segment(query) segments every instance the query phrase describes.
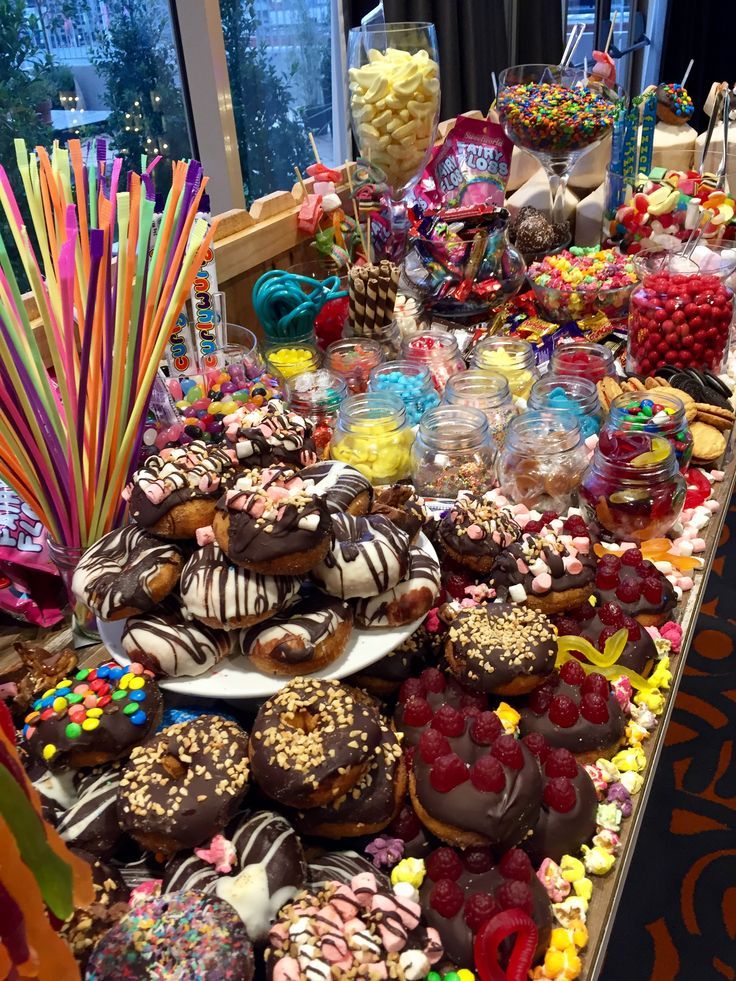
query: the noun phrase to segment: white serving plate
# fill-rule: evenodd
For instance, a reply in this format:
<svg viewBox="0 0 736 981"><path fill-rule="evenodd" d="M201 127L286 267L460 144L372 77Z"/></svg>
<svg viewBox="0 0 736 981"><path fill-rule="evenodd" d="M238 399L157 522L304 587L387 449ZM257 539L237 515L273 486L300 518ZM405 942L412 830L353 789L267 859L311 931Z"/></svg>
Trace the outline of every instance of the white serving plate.
<svg viewBox="0 0 736 981"><path fill-rule="evenodd" d="M264 674L253 667L248 658L240 654L232 654L207 672L194 678L161 679L159 685L164 690L198 698L218 698L234 700L267 698L274 694L288 682L288 677L272 677ZM422 618L399 628L354 629L342 656L324 669L313 674L317 678L344 678L361 671L382 658L396 648L415 631L421 622ZM125 623L125 619L114 621L97 621L100 637L114 659L121 665L129 664L129 658L123 653L121 639ZM436 552L424 534L420 533L417 544L436 559Z"/></svg>

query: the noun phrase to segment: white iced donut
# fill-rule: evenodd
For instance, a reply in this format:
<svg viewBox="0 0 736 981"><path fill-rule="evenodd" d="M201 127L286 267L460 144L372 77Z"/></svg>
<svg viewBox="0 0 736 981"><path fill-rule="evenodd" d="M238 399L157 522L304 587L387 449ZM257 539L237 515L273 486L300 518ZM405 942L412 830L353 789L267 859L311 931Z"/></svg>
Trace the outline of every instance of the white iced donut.
<svg viewBox="0 0 736 981"><path fill-rule="evenodd" d="M440 569L438 561L418 546L412 546L409 553L409 565L407 573L397 585L376 596L356 600L354 607L355 622L358 627L394 627L410 623L427 614L438 598L440 589Z"/></svg>

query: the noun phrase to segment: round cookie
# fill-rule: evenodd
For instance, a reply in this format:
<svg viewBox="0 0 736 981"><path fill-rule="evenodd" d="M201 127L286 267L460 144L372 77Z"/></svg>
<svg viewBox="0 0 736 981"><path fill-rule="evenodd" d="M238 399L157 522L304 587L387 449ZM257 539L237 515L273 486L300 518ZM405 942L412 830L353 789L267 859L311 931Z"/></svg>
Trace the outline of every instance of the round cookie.
<svg viewBox="0 0 736 981"><path fill-rule="evenodd" d="M555 627L545 616L529 608L500 603L489 603L459 611L451 623L445 644L445 653L450 670L466 686L498 695L518 695L531 691L542 684L554 667L557 650Z"/></svg>
<svg viewBox="0 0 736 981"><path fill-rule="evenodd" d="M201 844L223 829L236 812L248 789L249 770L247 734L236 724L220 716L210 715L164 728L145 744L134 749L121 778L118 801L120 825L143 847L166 855Z"/></svg>
<svg viewBox="0 0 736 981"><path fill-rule="evenodd" d="M312 426L301 416L287 410L283 401L275 399L260 408L241 407L224 419L225 436L239 463L247 467L265 467L280 465L301 468L315 463L318 459L312 434Z"/></svg>
<svg viewBox="0 0 736 981"><path fill-rule="evenodd" d="M240 475L218 502L213 522L214 535L220 547L230 560L255 572L278 576L304 575L324 558L330 546L331 522L325 501L311 492L308 485L292 470L274 468L267 470L249 470Z"/></svg>
<svg viewBox="0 0 736 981"><path fill-rule="evenodd" d="M353 615L350 606L343 601L325 595L313 588L270 619L241 632L239 643L242 652L257 669L269 675L287 677L310 674L325 668L343 654L352 631Z"/></svg>
<svg viewBox="0 0 736 981"><path fill-rule="evenodd" d="M148 458L144 467L135 472L123 495L128 501L132 520L155 534L174 539L192 539L198 529L212 524L216 500L221 495L223 479L233 470L234 462L232 456L224 449L206 444L202 441L194 441L187 446L162 450L160 455Z"/></svg>
<svg viewBox="0 0 736 981"><path fill-rule="evenodd" d="M234 850L234 859L229 873L223 874L196 854L177 856L168 863L163 877L162 892L199 890L216 895L225 900L238 912L251 940L258 945L265 942L270 928L282 907L291 900L306 883L307 869L300 839L284 816L269 811L261 811L237 819L226 829L225 836Z"/></svg>
<svg viewBox="0 0 736 981"><path fill-rule="evenodd" d="M158 727L162 712L162 697L152 673L135 663L122 667L113 661L92 669L81 669L72 677L64 679L32 704L32 710L25 718L23 734L30 757L54 770L95 766L128 756L132 748L147 738Z"/></svg>
<svg viewBox="0 0 736 981"><path fill-rule="evenodd" d="M246 930L237 913L228 903L216 897L193 891L185 893L172 893L135 906L100 940L90 959L85 981L116 981L139 978L149 981L193 981L198 978L210 981L252 981L255 972L252 946Z"/></svg>
<svg viewBox="0 0 736 981"><path fill-rule="evenodd" d="M328 508L331 513L340 513L345 512L357 516L367 514L370 510L374 494L372 485L360 471L344 462L327 460L319 462L303 469L299 476L310 485L313 493L325 499Z"/></svg>
<svg viewBox="0 0 736 981"><path fill-rule="evenodd" d="M358 599L354 602L355 625L366 628L401 626L413 622L426 615L435 604L440 594L440 566L436 559L416 545L409 548L408 568L406 574L395 586L376 596Z"/></svg>
<svg viewBox="0 0 736 981"><path fill-rule="evenodd" d="M72 590L77 598L86 604L97 617L103 620L116 620L150 610L176 587L182 565L182 555L177 547L161 540L138 526L132 524L108 533L86 550L75 571L72 581Z"/></svg>
<svg viewBox="0 0 736 981"><path fill-rule="evenodd" d="M475 572L488 573L496 556L520 537L521 530L509 512L481 498L462 495L443 516L438 529L439 538L449 557L462 566Z"/></svg>
<svg viewBox="0 0 736 981"><path fill-rule="evenodd" d="M347 514L332 514L333 543L322 560L311 571L311 578L329 594L345 599L376 596L394 587L405 575L408 567L409 547L407 536L387 519L379 515L358 517Z"/></svg>
<svg viewBox="0 0 736 981"><path fill-rule="evenodd" d="M209 670L227 656L231 648L230 638L225 631L212 628L198 622L185 619L179 609L172 607L129 618L124 628L121 641L123 651L131 660L140 662L157 676L173 678L198 676Z"/></svg>
<svg viewBox="0 0 736 981"><path fill-rule="evenodd" d="M298 593L300 582L296 577L264 575L231 563L217 544L209 544L194 552L182 570L179 594L184 614L214 628L232 629L249 627L267 618L287 604Z"/></svg>
<svg viewBox="0 0 736 981"><path fill-rule="evenodd" d="M295 678L261 706L255 720L250 740L250 753L253 776L263 793L282 804L297 808L321 806L339 797L353 787L367 771L382 737L382 728L376 705L367 696L359 701L354 691L336 681L307 678Z"/></svg>
<svg viewBox="0 0 736 981"><path fill-rule="evenodd" d="M56 825L56 829L62 839L71 847L80 848L98 856L108 856L113 853L122 835L117 810L117 801L122 765L118 762L86 771L80 771L77 780L78 799L62 815Z"/></svg>

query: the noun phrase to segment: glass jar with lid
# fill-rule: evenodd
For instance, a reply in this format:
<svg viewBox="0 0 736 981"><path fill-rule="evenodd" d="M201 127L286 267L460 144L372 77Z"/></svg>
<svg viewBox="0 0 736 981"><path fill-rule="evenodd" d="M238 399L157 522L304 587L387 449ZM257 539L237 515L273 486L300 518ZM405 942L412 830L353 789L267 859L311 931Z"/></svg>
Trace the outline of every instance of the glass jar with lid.
<svg viewBox="0 0 736 981"><path fill-rule="evenodd" d="M534 384L529 399L529 409L547 409L557 411L570 412L577 417L584 439L599 432L602 420L602 413L596 384L589 379L575 376L559 376L549 372Z"/></svg>
<svg viewBox="0 0 736 981"><path fill-rule="evenodd" d="M585 378L596 383L607 376L616 374L613 354L611 349L601 344L583 341L572 341L567 343L560 344L553 350L550 362L549 371L557 375L571 375Z"/></svg>
<svg viewBox="0 0 736 981"><path fill-rule="evenodd" d="M381 364L372 370L369 382L369 391L385 392L399 396L404 403L410 426L416 426L425 412L439 403L439 396L433 384L429 369L424 365L408 361L391 361Z"/></svg>
<svg viewBox="0 0 736 981"><path fill-rule="evenodd" d="M447 331L433 329L419 332L404 339L402 347L404 357L408 360L425 364L431 373L434 385L438 392L442 393L449 378L460 371L464 371L466 366L458 347L457 341L453 334Z"/></svg>
<svg viewBox="0 0 736 981"><path fill-rule="evenodd" d="M507 379L511 392L514 397L526 400L533 384L540 376L532 347L527 341L517 338L499 336L487 338L479 342L472 352L471 367L482 370L489 370L501 374Z"/></svg>
<svg viewBox="0 0 736 981"><path fill-rule="evenodd" d="M323 456L331 440L336 427L339 407L348 395L346 382L339 376L325 368L315 371L302 373L291 378L287 384L289 408L303 417L313 426L313 437L318 453Z"/></svg>
<svg viewBox="0 0 736 981"><path fill-rule="evenodd" d="M643 431L662 436L668 440L672 446L680 469L683 473L687 472L693 453L693 437L688 424L684 403L677 397L657 392L656 397L652 397L646 392L632 392L616 396L611 403L609 415L604 428L608 431Z"/></svg>
<svg viewBox="0 0 736 981"><path fill-rule="evenodd" d="M510 421L506 434L506 440L497 460L497 473L502 492L512 501L540 511L552 510L560 514L573 503L582 475L587 468L588 456L577 418L570 413L547 410L528 410Z"/></svg>
<svg viewBox="0 0 736 981"><path fill-rule="evenodd" d="M352 337L335 341L327 347L325 355L325 367L342 377L346 383L351 395L363 393L367 391L371 371L385 359L383 350L378 340L368 338Z"/></svg>
<svg viewBox="0 0 736 981"><path fill-rule="evenodd" d="M350 464L361 471L374 485L388 484L409 478L411 470L411 447L414 441L414 433L408 422L405 406L401 399L396 396L379 392L370 392L363 394L349 396L340 406L337 425L330 447L330 457Z"/></svg>
<svg viewBox="0 0 736 981"><path fill-rule="evenodd" d="M443 400L447 405L460 405L480 409L486 415L491 439L497 448L502 447L505 437L505 432L509 422L519 411L518 407L514 404L507 379L499 373L474 369L451 376L445 388Z"/></svg>
<svg viewBox="0 0 736 981"><path fill-rule="evenodd" d="M479 408L455 405L441 405L426 412L422 417L412 451L412 480L419 494L423 496L454 499L461 490L481 494L494 485L494 450L491 442L487 417Z"/></svg>

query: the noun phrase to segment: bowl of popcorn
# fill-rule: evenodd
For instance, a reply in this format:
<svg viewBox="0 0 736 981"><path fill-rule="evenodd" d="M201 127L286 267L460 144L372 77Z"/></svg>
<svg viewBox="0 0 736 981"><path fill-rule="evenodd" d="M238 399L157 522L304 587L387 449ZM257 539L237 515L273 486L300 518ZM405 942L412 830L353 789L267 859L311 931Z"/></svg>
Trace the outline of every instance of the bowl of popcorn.
<svg viewBox="0 0 736 981"><path fill-rule="evenodd" d="M602 312L612 321L620 321L627 318L630 294L637 281L637 275L632 258L611 249L574 247L549 256L529 267L528 276L542 315L550 321L558 322L581 321Z"/></svg>

